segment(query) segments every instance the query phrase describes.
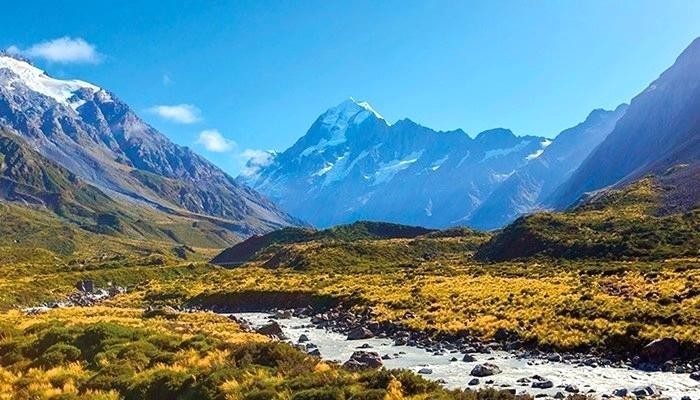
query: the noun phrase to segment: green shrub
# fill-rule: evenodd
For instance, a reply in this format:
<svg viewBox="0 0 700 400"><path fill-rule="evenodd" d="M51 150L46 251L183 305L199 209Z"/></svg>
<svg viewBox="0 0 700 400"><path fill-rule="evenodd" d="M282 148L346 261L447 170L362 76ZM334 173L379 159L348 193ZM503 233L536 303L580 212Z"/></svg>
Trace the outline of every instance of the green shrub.
<svg viewBox="0 0 700 400"><path fill-rule="evenodd" d="M244 395L244 400L271 400L277 398L277 394L274 390L264 389L256 389Z"/></svg>
<svg viewBox="0 0 700 400"><path fill-rule="evenodd" d="M190 388L194 385L196 378L192 375L181 371L163 370L159 370L152 373L148 373L137 376L132 385L130 385L125 394L125 400L142 400L146 399L161 400L176 400L182 398Z"/></svg>
<svg viewBox="0 0 700 400"><path fill-rule="evenodd" d="M292 396L292 400L345 400L345 394L341 389L337 388L325 387L327 388L311 389L301 391L296 393Z"/></svg>
<svg viewBox="0 0 700 400"><path fill-rule="evenodd" d="M53 367L80 360L81 352L78 348L72 345L64 343L57 343L48 348L36 361L36 365L47 369Z"/></svg>
<svg viewBox="0 0 700 400"><path fill-rule="evenodd" d="M352 395L349 398L349 400L383 400L387 392L385 389L368 389Z"/></svg>

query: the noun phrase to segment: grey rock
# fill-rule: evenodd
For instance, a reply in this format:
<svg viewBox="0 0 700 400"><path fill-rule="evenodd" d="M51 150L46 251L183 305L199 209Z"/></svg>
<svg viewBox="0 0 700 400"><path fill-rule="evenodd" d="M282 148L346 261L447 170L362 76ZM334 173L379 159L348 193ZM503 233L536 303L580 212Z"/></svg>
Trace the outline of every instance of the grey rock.
<svg viewBox="0 0 700 400"><path fill-rule="evenodd" d="M482 364L478 364L474 367L470 373L470 375L478 377L484 377L493 375L501 373L500 368L494 364L488 363L484 363Z"/></svg>
<svg viewBox="0 0 700 400"><path fill-rule="evenodd" d="M353 329L348 333L347 340L359 340L368 339L374 337L373 333L368 329L364 327L357 327Z"/></svg>
<svg viewBox="0 0 700 400"><path fill-rule="evenodd" d="M571 393L579 393L579 390L577 386L571 384L567 384L564 388L565 391Z"/></svg>
<svg viewBox="0 0 700 400"><path fill-rule="evenodd" d="M267 336L274 337L281 340L285 340L286 338L280 325L275 321L271 321L270 323L260 327L255 331L258 333Z"/></svg>
<svg viewBox="0 0 700 400"><path fill-rule="evenodd" d="M553 387L554 385L552 381L550 380L541 380L537 381L533 381L531 386L534 388L541 389L548 389Z"/></svg>
<svg viewBox="0 0 700 400"><path fill-rule="evenodd" d="M680 348L680 343L674 338L663 338L652 341L641 350L640 355L641 359L648 362L660 364L678 356Z"/></svg>
<svg viewBox="0 0 700 400"><path fill-rule="evenodd" d="M347 362L342 365L349 370L359 371L360 370L380 368L383 364L381 358L378 353L374 352L355 351Z"/></svg>

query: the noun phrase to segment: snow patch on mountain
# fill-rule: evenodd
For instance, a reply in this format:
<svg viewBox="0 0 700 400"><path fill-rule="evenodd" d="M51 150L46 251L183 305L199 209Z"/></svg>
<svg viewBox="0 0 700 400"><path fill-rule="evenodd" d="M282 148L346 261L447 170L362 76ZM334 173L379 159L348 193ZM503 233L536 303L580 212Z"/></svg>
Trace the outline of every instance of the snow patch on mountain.
<svg viewBox="0 0 700 400"><path fill-rule="evenodd" d="M334 182L342 180L347 175L348 171L346 167L348 160L349 152L345 152L342 156L338 157L329 170L325 174L324 172L325 177L322 186L326 186Z"/></svg>
<svg viewBox="0 0 700 400"><path fill-rule="evenodd" d="M389 162L380 164L378 169L373 176L374 179L372 183L373 186L379 185L390 181L399 172L409 167L419 159L423 153L423 151L415 151L403 158L389 161Z"/></svg>
<svg viewBox="0 0 700 400"><path fill-rule="evenodd" d="M86 101L76 96L76 92L86 89L94 93L101 91L99 87L83 81L77 80L62 80L49 77L43 70L37 68L25 61L19 60L9 56L0 56L0 70L7 69L12 72L12 75L0 77L2 79L0 82L4 87L11 90L17 84L23 84L32 91L53 99L61 104L76 110Z"/></svg>
<svg viewBox="0 0 700 400"><path fill-rule="evenodd" d="M525 159L529 161L538 158L544 151L552 142L552 140L546 139L540 143L540 148L536 151L532 153L525 157Z"/></svg>
<svg viewBox="0 0 700 400"><path fill-rule="evenodd" d="M435 171L439 169L442 165L449 157L449 155L447 155L433 162L430 168L433 171Z"/></svg>
<svg viewBox="0 0 700 400"><path fill-rule="evenodd" d="M483 162L487 160L492 158L504 156L518 151L522 149L531 142L528 140L524 140L512 147L495 149L485 151L484 156L480 162Z"/></svg>

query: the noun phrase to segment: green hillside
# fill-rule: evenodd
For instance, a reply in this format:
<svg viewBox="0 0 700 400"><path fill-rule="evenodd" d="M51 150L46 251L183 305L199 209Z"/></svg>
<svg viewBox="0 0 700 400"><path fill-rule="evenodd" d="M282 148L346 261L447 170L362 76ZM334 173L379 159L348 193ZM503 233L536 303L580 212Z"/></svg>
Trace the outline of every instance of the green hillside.
<svg viewBox="0 0 700 400"><path fill-rule="evenodd" d="M499 261L537 257L576 259L637 259L658 260L670 258L700 257L700 209L695 206L680 208L676 206L669 208L667 198L677 199L677 188L670 185L674 171L669 171L670 176L648 177L621 188L607 190L593 197L583 204L567 212L543 212L520 218L497 234L477 252L476 258L486 261Z"/></svg>

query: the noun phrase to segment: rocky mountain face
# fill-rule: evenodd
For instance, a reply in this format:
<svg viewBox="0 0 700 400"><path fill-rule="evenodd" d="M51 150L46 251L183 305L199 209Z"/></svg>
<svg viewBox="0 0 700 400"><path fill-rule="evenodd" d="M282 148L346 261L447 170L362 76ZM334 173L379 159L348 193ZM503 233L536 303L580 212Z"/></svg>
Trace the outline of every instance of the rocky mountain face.
<svg viewBox="0 0 700 400"><path fill-rule="evenodd" d="M557 208L563 209L574 204L585 194L611 186L619 186L649 174L666 174L669 170L680 166L690 171L697 171L697 166L700 161L700 38L698 38L679 56L675 63L645 90L633 99L627 111L609 135L582 164L578 170L553 194L550 203ZM700 199L700 190L685 194L687 208L698 206ZM675 186L680 190L686 186L675 181ZM693 174L684 174L689 178ZM675 199L679 196L669 195Z"/></svg>
<svg viewBox="0 0 700 400"><path fill-rule="evenodd" d="M112 199L146 205L170 214L212 220L239 236L261 233L284 226L300 223L255 191L239 183L211 163L187 148L176 145L159 132L142 121L129 107L110 92L84 81L54 79L24 60L0 54L0 127L18 134L29 147L84 181L98 188Z"/></svg>
<svg viewBox="0 0 700 400"><path fill-rule="evenodd" d="M273 155L267 166L250 165L249 174L241 177L254 188L267 195L288 212L321 227L361 220L378 220L430 227L441 227L465 223L473 211L509 176L541 153L549 143L546 138L535 136L517 136L505 128L485 131L472 138L462 131L437 132L406 119L390 125L369 104L349 99L322 114L303 137L283 153Z"/></svg>
<svg viewBox="0 0 700 400"><path fill-rule="evenodd" d="M469 219L469 226L481 229L493 229L503 226L521 215L528 214L544 206L546 201L555 189L568 179L584 160L607 136L614 128L617 122L625 113L627 105L622 104L613 111L599 109L591 112L584 122L561 132L537 157L533 157L527 164L513 173L483 202Z"/></svg>

